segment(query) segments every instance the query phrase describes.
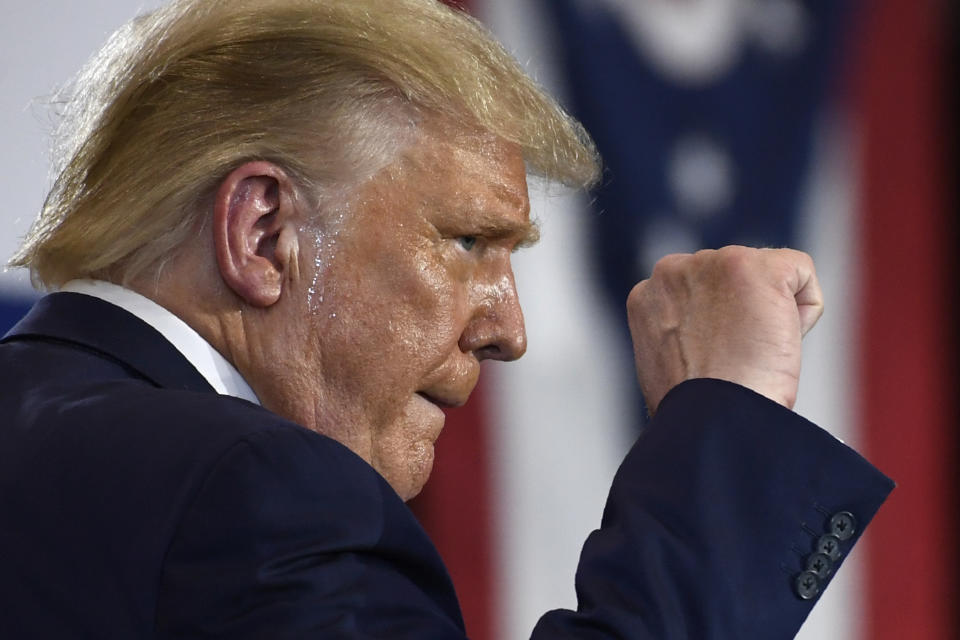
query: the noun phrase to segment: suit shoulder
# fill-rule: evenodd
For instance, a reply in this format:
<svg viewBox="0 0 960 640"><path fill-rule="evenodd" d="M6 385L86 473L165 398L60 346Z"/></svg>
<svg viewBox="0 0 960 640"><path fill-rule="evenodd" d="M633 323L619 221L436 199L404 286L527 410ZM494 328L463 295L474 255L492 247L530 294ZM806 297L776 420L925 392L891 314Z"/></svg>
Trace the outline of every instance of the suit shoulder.
<svg viewBox="0 0 960 640"><path fill-rule="evenodd" d="M320 455L366 464L340 443L302 427L250 402L214 393L158 388L142 380L128 378L86 381L51 381L30 397L22 397L8 413L12 429L0 429L0 441L11 454L12 459L23 462L40 457L68 473L89 477L138 478L145 481L149 477L199 481L231 450L244 443L255 449L270 448L298 455Z"/></svg>
<svg viewBox="0 0 960 640"><path fill-rule="evenodd" d="M112 413L122 421L142 419L146 422L135 427L139 437L153 443L150 448L173 448L172 460L182 456L194 457L212 473L229 460L250 459L269 460L278 469L310 469L315 478L327 475L332 479L346 477L379 479L378 475L365 461L339 442L281 417L258 405L238 398L210 393L162 389L140 385L136 392L124 393L118 398L103 402L102 413Z"/></svg>

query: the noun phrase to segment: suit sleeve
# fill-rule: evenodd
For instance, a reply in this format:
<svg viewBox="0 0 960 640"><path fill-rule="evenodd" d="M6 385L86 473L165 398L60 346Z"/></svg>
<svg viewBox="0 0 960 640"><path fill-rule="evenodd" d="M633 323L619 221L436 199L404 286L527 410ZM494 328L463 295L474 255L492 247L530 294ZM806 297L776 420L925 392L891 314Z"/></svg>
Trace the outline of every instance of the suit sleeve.
<svg viewBox="0 0 960 640"><path fill-rule="evenodd" d="M371 467L340 444L292 425L257 432L230 447L215 464L182 519L164 561L156 615L157 638L201 638L285 640L313 638L377 638L420 639L464 637L463 625L451 582L431 543L403 502Z"/></svg>
<svg viewBox="0 0 960 640"><path fill-rule="evenodd" d="M590 535L583 549L576 577L578 611L556 610L543 616L534 630L533 639L598 638L730 640L792 638L894 484L853 450L793 412L741 386L717 380L693 380L673 389L618 471L606 505L601 528Z"/></svg>

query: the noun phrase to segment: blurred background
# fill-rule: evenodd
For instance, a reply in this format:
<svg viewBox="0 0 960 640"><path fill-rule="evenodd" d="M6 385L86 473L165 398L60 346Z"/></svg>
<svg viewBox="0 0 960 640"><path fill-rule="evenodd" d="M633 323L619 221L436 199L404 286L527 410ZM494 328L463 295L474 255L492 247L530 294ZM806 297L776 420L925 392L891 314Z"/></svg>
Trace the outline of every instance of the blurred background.
<svg viewBox="0 0 960 640"><path fill-rule="evenodd" d="M808 640L939 640L959 637L957 535L958 440L957 239L953 108L947 49L954 44L956 12L946 0L473 0L457 3L486 23L539 81L550 89L592 132L606 161L602 185L592 194L570 193L532 181L533 212L542 224L542 244L516 255L516 274L527 318L530 350L518 364L486 366L483 381L467 407L449 413L433 477L413 506L445 556L461 597L469 632L477 640L524 638L546 609L575 606L573 580L580 544L598 522L612 475L644 423L622 306L628 291L666 253L733 244L801 247L816 258L828 311L807 340L798 411L852 445L899 483L839 577L834 580L798 637ZM35 3L2 0L4 20L0 22L0 166L4 189L0 256L10 256L38 209L51 182L48 170L49 97L123 21L160 3L129 0L47 0ZM36 296L22 272L0 274L0 333L16 321Z"/></svg>

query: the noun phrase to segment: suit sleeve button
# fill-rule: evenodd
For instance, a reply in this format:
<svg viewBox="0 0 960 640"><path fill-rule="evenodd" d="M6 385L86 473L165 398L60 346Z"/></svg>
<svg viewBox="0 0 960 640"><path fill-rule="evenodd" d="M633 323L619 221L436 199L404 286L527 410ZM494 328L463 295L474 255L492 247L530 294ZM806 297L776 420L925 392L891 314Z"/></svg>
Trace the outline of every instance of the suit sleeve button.
<svg viewBox="0 0 960 640"><path fill-rule="evenodd" d="M803 600L810 600L815 598L819 595L821 588L820 580L814 572L810 571L804 571L795 579L795 587L797 595Z"/></svg>
<svg viewBox="0 0 960 640"><path fill-rule="evenodd" d="M843 511L837 513L831 517L829 524L829 532L837 536L842 541L848 540L853 536L856 531L856 518L849 512Z"/></svg>
<svg viewBox="0 0 960 640"><path fill-rule="evenodd" d="M828 533L821 536L818 540L816 546L816 552L828 556L832 562L838 561L842 554L840 550L840 538L832 533Z"/></svg>
<svg viewBox="0 0 960 640"><path fill-rule="evenodd" d="M822 553L815 553L807 558L806 567L807 571L814 573L821 580L825 579L831 572L833 567L833 563L828 556Z"/></svg>

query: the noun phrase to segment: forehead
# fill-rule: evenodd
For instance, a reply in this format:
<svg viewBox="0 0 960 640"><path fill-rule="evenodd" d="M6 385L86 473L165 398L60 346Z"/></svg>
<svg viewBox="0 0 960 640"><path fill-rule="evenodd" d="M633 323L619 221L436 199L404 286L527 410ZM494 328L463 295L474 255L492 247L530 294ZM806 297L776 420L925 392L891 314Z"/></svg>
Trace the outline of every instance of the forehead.
<svg viewBox="0 0 960 640"><path fill-rule="evenodd" d="M425 209L440 211L451 216L468 216L476 225L496 227L524 236L533 231L529 218L529 202L524 159L519 147L488 133L428 121L424 123L421 135L401 153L389 171L393 185L404 190L406 195L416 198Z"/></svg>

